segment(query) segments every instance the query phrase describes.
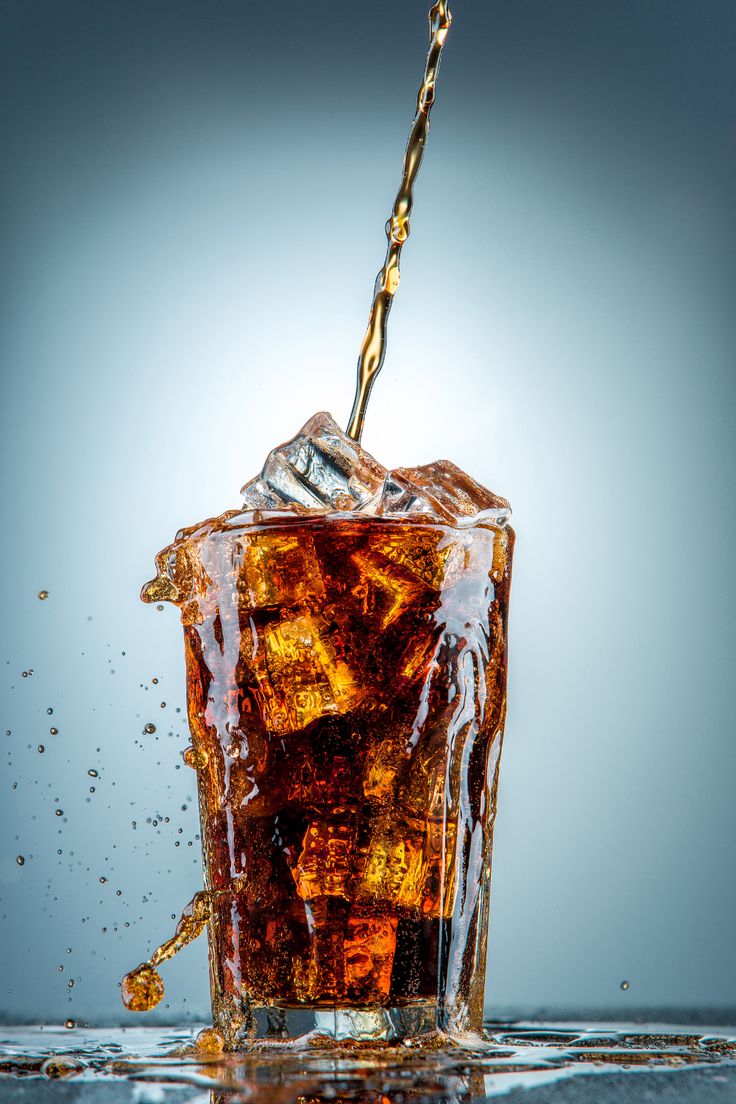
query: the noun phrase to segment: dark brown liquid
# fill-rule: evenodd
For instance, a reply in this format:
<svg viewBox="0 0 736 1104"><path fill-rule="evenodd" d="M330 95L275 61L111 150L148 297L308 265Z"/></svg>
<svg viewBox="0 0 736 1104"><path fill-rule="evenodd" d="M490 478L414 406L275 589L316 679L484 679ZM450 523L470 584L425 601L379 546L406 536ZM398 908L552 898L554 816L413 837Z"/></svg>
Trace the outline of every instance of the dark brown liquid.
<svg viewBox="0 0 736 1104"><path fill-rule="evenodd" d="M423 80L418 93L416 113L412 125L405 153L401 183L386 228L388 243L384 264L377 276L368 324L358 360L356 393L347 431L348 435L357 441L361 440L367 404L373 384L384 362L386 351L386 329L389 312L400 281L400 257L402 248L410 234L410 219L414 198L414 186L421 164L429 130L430 112L435 96L435 89L443 47L452 19L447 0L438 0L429 11L430 43Z"/></svg>
<svg viewBox="0 0 736 1104"><path fill-rule="evenodd" d="M492 526L467 530L395 519L291 518L262 527L234 513L188 531L158 557L159 575L144 591L144 599L156 602L164 590L175 596L184 618L192 766L197 765L208 894L191 911L197 922L158 950L147 966L157 965L201 930L211 909L210 946L217 1027L247 1020L251 1008L263 1005L361 1007L443 999L442 985L466 985L485 952L487 877L505 699L506 628L512 531ZM482 1011L482 984L474 999Z"/></svg>

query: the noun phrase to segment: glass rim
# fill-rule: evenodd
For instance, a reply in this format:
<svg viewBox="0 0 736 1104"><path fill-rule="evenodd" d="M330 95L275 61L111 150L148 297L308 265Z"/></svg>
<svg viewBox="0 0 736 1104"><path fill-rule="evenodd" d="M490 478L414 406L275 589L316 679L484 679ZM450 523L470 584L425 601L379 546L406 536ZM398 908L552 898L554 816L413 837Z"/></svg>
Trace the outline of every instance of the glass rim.
<svg viewBox="0 0 736 1104"><path fill-rule="evenodd" d="M500 507L483 511L471 517L461 518L453 522L435 515L416 512L379 515L355 510L293 511L243 510L233 511L230 515L212 519L221 523L217 530L212 531L209 536L223 535L238 529L261 532L299 526L318 525L322 523L382 526L414 526L428 530L462 533L478 529L506 531L510 530L511 508Z"/></svg>

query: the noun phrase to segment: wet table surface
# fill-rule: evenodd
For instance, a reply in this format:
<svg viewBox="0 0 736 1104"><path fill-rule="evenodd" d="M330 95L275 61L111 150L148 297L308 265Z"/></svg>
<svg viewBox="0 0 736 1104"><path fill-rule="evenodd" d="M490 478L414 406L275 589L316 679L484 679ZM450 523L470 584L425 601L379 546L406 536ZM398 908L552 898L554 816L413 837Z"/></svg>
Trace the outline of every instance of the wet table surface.
<svg viewBox="0 0 736 1104"><path fill-rule="evenodd" d="M62 1027L0 1027L0 1102L110 1104L324 1104L473 1104L500 1099L506 1104L625 1104L734 1104L736 1100L736 1028L600 1023L512 1023L487 1025L488 1050L392 1048L337 1053L329 1051L205 1055L195 1048L197 1028L66 1029Z"/></svg>

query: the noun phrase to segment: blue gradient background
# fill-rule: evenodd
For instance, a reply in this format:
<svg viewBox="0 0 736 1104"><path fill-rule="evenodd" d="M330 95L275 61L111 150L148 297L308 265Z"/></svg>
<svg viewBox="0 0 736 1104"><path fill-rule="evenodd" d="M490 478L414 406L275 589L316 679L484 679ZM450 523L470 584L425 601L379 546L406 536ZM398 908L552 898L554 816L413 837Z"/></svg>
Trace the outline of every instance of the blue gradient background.
<svg viewBox="0 0 736 1104"><path fill-rule="evenodd" d="M497 827L488 1008L557 1009L711 1008L736 1003L734 847L734 268L736 172L736 7L729 1L457 0L383 374L375 389L364 444L386 464L417 463L446 455L512 501L519 536L512 607L510 710ZM118 978L173 929L171 918L200 885L194 775L179 764L185 738L181 634L174 609L160 613L136 600L155 553L179 527L232 506L270 447L323 407L347 419L356 360L426 46L425 0L301 3L4 0L0 12L3 251L2 282L2 728L7 768L2 777L0 1013L7 1019L133 1021L119 1005ZM208 1015L204 941L166 967L163 1018Z"/></svg>

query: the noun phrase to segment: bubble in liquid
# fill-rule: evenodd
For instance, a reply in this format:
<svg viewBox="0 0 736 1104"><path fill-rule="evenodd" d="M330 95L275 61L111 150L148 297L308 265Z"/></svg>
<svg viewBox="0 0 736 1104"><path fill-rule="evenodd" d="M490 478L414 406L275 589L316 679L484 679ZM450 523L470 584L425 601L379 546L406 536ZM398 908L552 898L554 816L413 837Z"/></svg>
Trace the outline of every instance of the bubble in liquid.
<svg viewBox="0 0 736 1104"><path fill-rule="evenodd" d="M144 726L143 733L146 734L152 734L156 732L156 728L155 724L149 722Z"/></svg>
<svg viewBox="0 0 736 1104"><path fill-rule="evenodd" d="M71 1030L76 1028L76 1021L70 1018L65 1021L64 1026L66 1029Z"/></svg>
<svg viewBox="0 0 736 1104"><path fill-rule="evenodd" d="M41 1073L48 1078L53 1079L57 1079L69 1077L77 1075L85 1068L83 1063L70 1059L59 1056L52 1056L45 1060L41 1066Z"/></svg>
<svg viewBox="0 0 736 1104"><path fill-rule="evenodd" d="M129 1011L140 1012L150 1010L160 1002L164 994L164 986L161 978L157 971L148 963L143 963L125 976L122 981L121 994L124 1005Z"/></svg>
<svg viewBox="0 0 736 1104"><path fill-rule="evenodd" d="M623 980L620 985L621 990L625 991L629 989L630 987L630 982L627 980Z"/></svg>
<svg viewBox="0 0 736 1104"><path fill-rule="evenodd" d="M195 1046L201 1052L208 1054L220 1054L224 1049L224 1038L213 1028L205 1028L196 1035Z"/></svg>
<svg viewBox="0 0 736 1104"><path fill-rule="evenodd" d="M38 592L38 599L42 600L42 601L46 600L49 596L49 592L44 589Z"/></svg>
<svg viewBox="0 0 736 1104"><path fill-rule="evenodd" d="M22 855L18 855L16 858L16 862L19 866L23 866L25 863L25 857Z"/></svg>

